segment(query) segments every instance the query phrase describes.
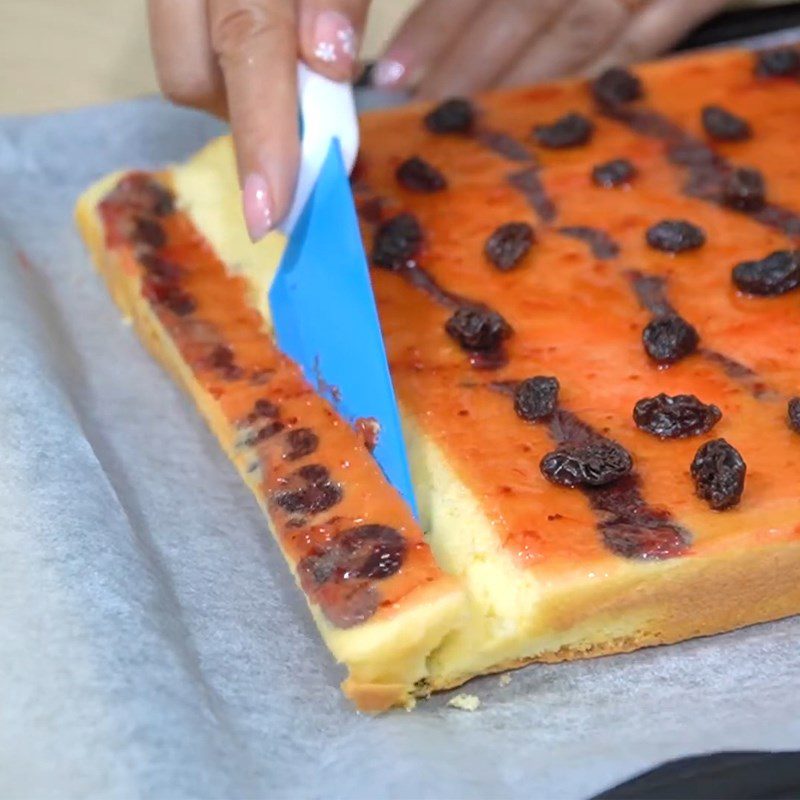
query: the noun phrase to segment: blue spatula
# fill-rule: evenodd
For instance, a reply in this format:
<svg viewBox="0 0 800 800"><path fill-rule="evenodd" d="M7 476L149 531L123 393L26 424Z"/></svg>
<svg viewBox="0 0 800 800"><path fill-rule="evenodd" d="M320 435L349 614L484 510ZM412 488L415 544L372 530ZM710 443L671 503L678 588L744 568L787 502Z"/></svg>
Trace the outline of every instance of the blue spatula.
<svg viewBox="0 0 800 800"><path fill-rule="evenodd" d="M379 322L348 177L357 149L357 122L351 87L330 81L301 66L298 74L303 137L300 175L294 203L284 228L289 241L268 296L279 347L301 365L310 380L327 393L341 415L352 422L359 418L375 419L380 429L374 455L388 479L417 513L393 386L388 368Z"/></svg>

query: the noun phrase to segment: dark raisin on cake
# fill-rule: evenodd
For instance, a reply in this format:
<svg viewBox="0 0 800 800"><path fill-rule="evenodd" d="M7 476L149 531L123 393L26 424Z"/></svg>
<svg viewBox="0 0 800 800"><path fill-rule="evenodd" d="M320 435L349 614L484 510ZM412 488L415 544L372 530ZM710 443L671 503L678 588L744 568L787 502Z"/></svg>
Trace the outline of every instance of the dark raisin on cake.
<svg viewBox="0 0 800 800"><path fill-rule="evenodd" d="M507 271L517 266L528 253L535 239L533 228L526 222L511 222L499 226L488 238L484 248L484 252L489 261L501 271Z"/></svg>
<svg viewBox="0 0 800 800"><path fill-rule="evenodd" d="M761 296L777 296L793 290L800 286L800 252L786 250L773 252L761 260L740 262L732 269L732 280L737 289L746 294Z"/></svg>
<svg viewBox="0 0 800 800"><path fill-rule="evenodd" d="M732 507L739 503L743 491L746 472L746 465L739 451L724 439L719 438L706 443L699 448L691 465L691 474L695 484L696 494L716 510L724 510Z"/></svg>
<svg viewBox="0 0 800 800"><path fill-rule="evenodd" d="M676 219L667 219L659 222L647 229L646 240L649 246L660 251L672 253L679 253L699 248L705 243L706 238L702 229L686 220Z"/></svg>
<svg viewBox="0 0 800 800"><path fill-rule="evenodd" d="M672 396L662 393L653 397L639 399L634 407L633 418L637 427L662 439L670 439L701 435L708 432L723 417L720 410L715 404L705 404L694 395L682 394Z"/></svg>
<svg viewBox="0 0 800 800"><path fill-rule="evenodd" d="M654 318L644 329L642 335L643 345L648 356L660 365L670 365L695 352L699 343L699 335L694 327L677 314L667 314Z"/></svg>

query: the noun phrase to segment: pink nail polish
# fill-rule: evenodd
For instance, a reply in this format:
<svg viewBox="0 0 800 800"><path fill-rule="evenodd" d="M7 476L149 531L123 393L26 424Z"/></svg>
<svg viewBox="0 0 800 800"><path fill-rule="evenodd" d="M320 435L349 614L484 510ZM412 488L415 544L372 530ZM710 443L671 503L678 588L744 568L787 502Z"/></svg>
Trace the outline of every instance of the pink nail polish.
<svg viewBox="0 0 800 800"><path fill-rule="evenodd" d="M245 220L250 238L255 242L264 237L273 228L273 203L268 182L261 174L251 173L246 178L243 188L243 207Z"/></svg>
<svg viewBox="0 0 800 800"><path fill-rule="evenodd" d="M341 13L329 10L318 14L314 24L314 56L324 62L329 63L342 63L350 65L354 62L357 54L356 39L354 28L348 19Z"/></svg>
<svg viewBox="0 0 800 800"><path fill-rule="evenodd" d="M402 62L389 58L378 60L372 72L372 81L375 86L379 88L391 88L399 84L407 73L407 67Z"/></svg>

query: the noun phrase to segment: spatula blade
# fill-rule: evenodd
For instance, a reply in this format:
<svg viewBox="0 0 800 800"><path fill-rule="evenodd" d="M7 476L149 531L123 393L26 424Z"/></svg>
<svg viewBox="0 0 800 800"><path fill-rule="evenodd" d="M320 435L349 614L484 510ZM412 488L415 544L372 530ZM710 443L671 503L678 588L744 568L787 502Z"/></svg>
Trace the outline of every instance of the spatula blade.
<svg viewBox="0 0 800 800"><path fill-rule="evenodd" d="M374 419L380 425L374 455L388 479L417 514L416 506L395 397L352 196L338 141L334 140L331 144L314 189L291 235L270 292L270 303L279 347L302 366L309 380L323 391L347 420Z"/></svg>

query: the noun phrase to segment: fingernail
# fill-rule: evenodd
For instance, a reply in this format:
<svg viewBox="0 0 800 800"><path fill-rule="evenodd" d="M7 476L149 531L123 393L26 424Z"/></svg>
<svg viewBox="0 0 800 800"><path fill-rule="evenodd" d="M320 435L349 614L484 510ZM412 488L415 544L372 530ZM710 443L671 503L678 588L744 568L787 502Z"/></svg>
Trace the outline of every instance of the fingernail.
<svg viewBox="0 0 800 800"><path fill-rule="evenodd" d="M273 228L273 201L267 180L261 174L251 173L246 178L243 188L243 206L245 221L251 241L256 242L265 236Z"/></svg>
<svg viewBox="0 0 800 800"><path fill-rule="evenodd" d="M378 60L375 65L372 74L372 81L374 85L379 88L391 88L398 85L406 75L407 71L407 67L402 62L389 58Z"/></svg>
<svg viewBox="0 0 800 800"><path fill-rule="evenodd" d="M323 62L330 63L342 63L349 66L354 63L356 56L356 35L353 27L348 18L338 12L329 10L323 12L318 15L314 24L314 55Z"/></svg>

